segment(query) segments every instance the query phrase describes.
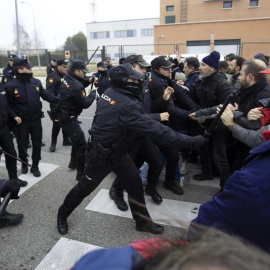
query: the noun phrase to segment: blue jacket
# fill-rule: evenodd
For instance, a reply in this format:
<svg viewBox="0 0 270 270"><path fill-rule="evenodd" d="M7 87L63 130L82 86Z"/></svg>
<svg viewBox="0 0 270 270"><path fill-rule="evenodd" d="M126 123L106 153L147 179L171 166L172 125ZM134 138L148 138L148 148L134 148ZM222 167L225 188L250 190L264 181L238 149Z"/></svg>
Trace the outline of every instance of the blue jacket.
<svg viewBox="0 0 270 270"><path fill-rule="evenodd" d="M4 186L7 182L6 180L0 179L0 198L2 195L2 190ZM0 203L1 205L1 201Z"/></svg>
<svg viewBox="0 0 270 270"><path fill-rule="evenodd" d="M143 256L139 254L137 250L130 246L119 248L114 248L102 249L91 252L87 254L78 261L71 270L84 270L88 269L95 270L129 270L134 269L135 265L140 265L144 260Z"/></svg>
<svg viewBox="0 0 270 270"><path fill-rule="evenodd" d="M217 196L211 201L204 203L200 208L198 216L193 222L199 224L217 228L239 236L245 239L269 252L270 252L270 165L270 141L268 141L251 150L249 155L242 170L236 171L228 180L223 192ZM191 227L195 226L192 223Z"/></svg>

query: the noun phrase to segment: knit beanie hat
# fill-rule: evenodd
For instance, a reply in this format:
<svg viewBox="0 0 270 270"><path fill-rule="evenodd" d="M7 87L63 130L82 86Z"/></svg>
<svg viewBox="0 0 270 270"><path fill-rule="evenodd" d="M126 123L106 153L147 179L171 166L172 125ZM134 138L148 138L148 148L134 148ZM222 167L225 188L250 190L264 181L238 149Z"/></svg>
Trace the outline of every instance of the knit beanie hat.
<svg viewBox="0 0 270 270"><path fill-rule="evenodd" d="M203 62L209 66L214 68L218 70L220 66L219 64L220 58L220 53L216 51L211 52L208 56L207 56L202 59L202 63Z"/></svg>

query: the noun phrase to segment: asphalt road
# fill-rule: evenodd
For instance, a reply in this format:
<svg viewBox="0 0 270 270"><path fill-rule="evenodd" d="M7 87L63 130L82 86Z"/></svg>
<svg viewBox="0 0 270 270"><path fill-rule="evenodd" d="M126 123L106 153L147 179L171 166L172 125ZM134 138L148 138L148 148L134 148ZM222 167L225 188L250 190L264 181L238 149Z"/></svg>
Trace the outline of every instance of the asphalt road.
<svg viewBox="0 0 270 270"><path fill-rule="evenodd" d="M52 123L46 112L49 108L49 104L43 100L44 111L46 117L42 119L43 127L43 141L46 145L42 149L42 158L40 166L42 175L40 180L36 179L29 173L25 176L33 185L22 193L19 199L10 203L7 210L12 213L24 213L24 218L22 223L16 226L0 229L0 270L36 269L41 263L47 254L51 254L51 250L58 242L61 237L58 233L56 227L56 217L58 208L62 203L66 195L73 186L77 184L75 171L70 170L67 166L69 162L71 146L62 146L62 133L59 134L57 148L55 153L50 153L49 151ZM136 231L134 222L131 218L121 217L114 214L108 214L85 209L88 205L102 189L108 190L114 177L113 173L108 176L94 192L82 202L82 203L73 213L68 220L70 229L65 238L101 247L114 247L126 245L138 239L152 237L153 235ZM205 185L198 185L192 181L184 187L185 193L183 196L176 195L162 188L162 181L164 178L164 171L160 177L160 182L158 188L162 197L170 202L175 203L187 202L200 204L210 199L217 190L218 181L215 180L210 183L202 183ZM95 103L88 109L83 111L80 118L82 122L81 126L88 139L88 130L91 126L92 121L95 111L96 105ZM171 239L178 237L184 234L186 230L178 226L165 225L165 231L162 237ZM46 267L41 265L38 269L58 269L62 270L70 268L72 265L62 262L62 266L55 266L52 258ZM7 172L2 158L0 165L0 174L2 178L7 178ZM199 165L193 165L189 175L185 176L187 180L192 178L192 174L199 171ZM173 216L178 216L181 223L181 211L176 210ZM60 249L58 257L65 251L65 244L64 248ZM20 165L18 161L18 175L20 175ZM174 218L172 216L165 218L169 221ZM31 148L27 151L31 154ZM64 261L70 259L66 257Z"/></svg>

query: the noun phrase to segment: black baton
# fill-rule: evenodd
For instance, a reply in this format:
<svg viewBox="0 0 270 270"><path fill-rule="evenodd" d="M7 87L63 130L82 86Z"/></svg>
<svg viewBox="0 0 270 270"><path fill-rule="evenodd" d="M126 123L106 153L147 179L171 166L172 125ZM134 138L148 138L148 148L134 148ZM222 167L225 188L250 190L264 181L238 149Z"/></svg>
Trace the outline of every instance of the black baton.
<svg viewBox="0 0 270 270"><path fill-rule="evenodd" d="M221 108L219 112L211 124L208 128L209 129L205 130L205 136L210 136L217 123L221 117L221 116L228 105L230 103L233 96L233 94L230 94L224 103L222 108Z"/></svg>
<svg viewBox="0 0 270 270"><path fill-rule="evenodd" d="M2 152L7 155L21 162L22 163L26 164L27 166L31 167L31 165L24 161L19 158L16 157L8 153L2 149Z"/></svg>
<svg viewBox="0 0 270 270"><path fill-rule="evenodd" d="M12 193L10 192L8 192L2 202L0 206L0 219L4 213L7 206L10 200Z"/></svg>

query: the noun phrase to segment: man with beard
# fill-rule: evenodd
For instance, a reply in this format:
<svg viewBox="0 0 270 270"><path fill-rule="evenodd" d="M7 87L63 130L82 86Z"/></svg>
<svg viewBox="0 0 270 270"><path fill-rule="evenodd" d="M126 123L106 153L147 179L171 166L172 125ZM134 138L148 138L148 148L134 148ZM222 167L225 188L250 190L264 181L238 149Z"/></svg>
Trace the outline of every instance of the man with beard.
<svg viewBox="0 0 270 270"><path fill-rule="evenodd" d="M267 82L265 74L260 72L266 70L266 65L262 60L254 59L256 60L245 61L242 65L239 77L239 81L241 88L236 98L236 102L237 104L235 108L231 107L233 111L234 117L234 122L247 129L257 130L266 125L270 122L270 111L269 107L270 93L270 87ZM247 156L249 152L250 148L244 144L237 141L236 142L233 147L235 153L237 153L233 162L232 169L233 171L242 168L244 160ZM262 107L261 112L264 116L264 117L253 121L249 121L247 117L250 110L257 107Z"/></svg>
<svg viewBox="0 0 270 270"><path fill-rule="evenodd" d="M60 91L60 105L59 122L63 130L63 131L67 133L72 143L71 157L71 161L76 159L77 172L76 179L78 182L81 178L84 170L85 164L86 142L85 136L78 122L78 117L84 109L89 108L95 100L96 92L95 90L91 92L87 97L85 87L89 86L94 80L94 77L87 77L85 73L89 72L84 62L80 60L73 60L69 68L67 73L64 77Z"/></svg>
<svg viewBox="0 0 270 270"><path fill-rule="evenodd" d="M229 60L228 62L229 66L229 74L233 75L232 76L232 85L234 89L235 92L239 90L241 86L238 80L238 78L240 74L241 67L245 59L239 56L232 56Z"/></svg>
<svg viewBox="0 0 270 270"><path fill-rule="evenodd" d="M32 68L27 59L22 59L16 58L14 61L13 68L16 75L16 78L6 84L5 89L12 117L20 117L22 121L17 127L17 138L19 157L23 161L21 170L24 175L28 172L27 159L27 148L29 140L29 135L31 135L32 145L33 145L32 158L32 166L30 171L35 177L39 177L41 174L38 165L41 158L42 128L41 119L44 115L42 111L42 104L40 100L40 97L50 102L55 102L55 97L51 96L49 92L45 89L43 87L40 80L33 78Z"/></svg>
<svg viewBox="0 0 270 270"><path fill-rule="evenodd" d="M101 97L98 103L91 130L91 143L89 142L84 174L79 182L68 194L58 211L57 224L58 232L63 235L68 233L68 229L67 218L83 200L86 197L93 192L107 175L113 171L119 179L124 179L123 183L124 187L128 194L129 203L133 218L136 223L136 230L157 234L161 234L164 230L163 226L154 223L149 215L144 199L142 182L137 169L128 151L136 136L146 136L168 148L176 148L182 146L202 145L205 139L201 136L193 137L178 134L167 127L154 120L144 112L141 102L141 85L139 81L145 76L134 70L130 63L125 63L117 67L112 68L109 74L112 85Z"/></svg>
<svg viewBox="0 0 270 270"><path fill-rule="evenodd" d="M214 51L212 53L202 59L202 62L199 68L200 74L196 83L196 100L202 109L216 106L225 102L227 98L232 92L232 88L227 81L227 78L225 74L219 71L220 52ZM216 165L220 175L220 188L222 190L228 177L230 176L230 170L227 158L226 151L227 147L226 143L226 139L230 131L220 122L209 138L209 143L201 150L202 173L193 176L194 180L201 181L213 179L213 161ZM212 121L213 120L207 120L204 124L205 128L209 127Z"/></svg>
<svg viewBox="0 0 270 270"><path fill-rule="evenodd" d="M46 88L50 93L56 97L60 94L60 91L62 80L68 69L69 60L65 59L61 59L61 60L56 61L57 65L55 71L48 76L46 80ZM53 122L51 141L50 152L55 152L56 148L58 134L59 134L61 127L59 123L58 115L59 113L59 103L50 104L51 109L50 116L50 117ZM67 146L72 144L71 143L67 134L62 130L63 134L63 146Z"/></svg>

